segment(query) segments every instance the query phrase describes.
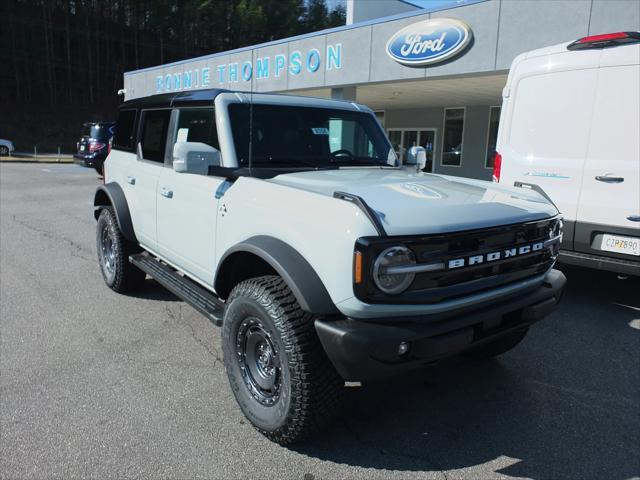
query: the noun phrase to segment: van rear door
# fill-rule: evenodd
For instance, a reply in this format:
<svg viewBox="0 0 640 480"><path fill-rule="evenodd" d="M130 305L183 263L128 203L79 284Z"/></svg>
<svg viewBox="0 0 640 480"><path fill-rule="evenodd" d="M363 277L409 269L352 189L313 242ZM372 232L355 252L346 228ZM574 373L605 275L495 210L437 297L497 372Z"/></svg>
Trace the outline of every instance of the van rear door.
<svg viewBox="0 0 640 480"><path fill-rule="evenodd" d="M574 247L576 251L625 259L640 259L640 158L640 45L619 46L603 52L598 77L590 135L575 228ZM627 238L637 238L635 245L629 243Z"/></svg>
<svg viewBox="0 0 640 480"><path fill-rule="evenodd" d="M503 105L503 115L501 119L498 150L502 157L502 168L500 182L513 185L514 181L537 184L552 198L565 218L565 236L562 248L572 249L572 227L577 215L579 195L590 132L590 121L597 80L597 68L599 52L581 52L581 57L567 53L543 55L521 61L511 75Z"/></svg>

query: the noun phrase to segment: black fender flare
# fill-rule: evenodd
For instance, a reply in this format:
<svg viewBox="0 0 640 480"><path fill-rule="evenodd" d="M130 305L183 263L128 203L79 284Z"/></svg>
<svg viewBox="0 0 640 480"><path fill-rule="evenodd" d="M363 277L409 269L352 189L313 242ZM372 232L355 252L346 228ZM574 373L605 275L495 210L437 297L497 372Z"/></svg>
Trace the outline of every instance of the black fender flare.
<svg viewBox="0 0 640 480"><path fill-rule="evenodd" d="M235 254L240 253L250 253L260 258L273 268L277 274L283 278L291 290L302 309L308 312L318 315L336 315L340 313L333 302L325 286L314 269L300 253L282 240L268 236L254 236L228 249L218 263L214 284L215 291L220 293L224 280L221 274L224 269L225 261Z"/></svg>
<svg viewBox="0 0 640 480"><path fill-rule="evenodd" d="M138 243L134 230L127 201L123 191L119 184L111 182L100 186L96 190L94 197L94 208L95 206L94 217L97 219L100 214L101 207L112 206L114 209L120 230L125 238L132 242Z"/></svg>

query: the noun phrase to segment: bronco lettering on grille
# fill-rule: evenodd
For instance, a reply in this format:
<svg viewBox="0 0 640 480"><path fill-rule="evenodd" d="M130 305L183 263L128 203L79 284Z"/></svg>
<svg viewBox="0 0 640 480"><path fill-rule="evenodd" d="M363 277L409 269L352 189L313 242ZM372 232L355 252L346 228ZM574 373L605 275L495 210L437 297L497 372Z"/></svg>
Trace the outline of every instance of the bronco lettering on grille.
<svg viewBox="0 0 640 480"><path fill-rule="evenodd" d="M476 254L464 257L448 260L448 269L454 269L466 266L476 265L486 263L494 262L503 259L515 257L539 251L544 248L544 242L536 242L538 243L529 244L521 246L483 254Z"/></svg>

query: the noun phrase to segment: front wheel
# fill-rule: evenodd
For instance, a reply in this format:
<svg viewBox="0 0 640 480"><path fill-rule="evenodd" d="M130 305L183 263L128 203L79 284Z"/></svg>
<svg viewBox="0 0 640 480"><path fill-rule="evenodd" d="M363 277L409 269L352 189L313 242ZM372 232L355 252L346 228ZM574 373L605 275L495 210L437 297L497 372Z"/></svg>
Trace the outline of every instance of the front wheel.
<svg viewBox="0 0 640 480"><path fill-rule="evenodd" d="M129 255L140 251L139 247L125 238L120 230L114 210L110 207L101 208L97 223L97 251L99 263L105 283L113 290L120 293L132 291L139 287L145 279L145 273L129 262Z"/></svg>
<svg viewBox="0 0 640 480"><path fill-rule="evenodd" d="M289 444L299 440L328 423L337 413L344 383L326 356L315 331L313 315L302 310L284 280L277 276L265 276L244 281L235 287L227 301L224 315L222 338L225 367L233 393L242 411L255 428L268 438L281 444Z"/></svg>
<svg viewBox="0 0 640 480"><path fill-rule="evenodd" d="M497 339L473 348L463 353L464 356L476 359L489 359L495 357L513 349L525 338L528 332L528 327L520 329L500 337Z"/></svg>
<svg viewBox="0 0 640 480"><path fill-rule="evenodd" d="M6 146L0 146L0 155L4 156L8 156L9 154L9 148Z"/></svg>

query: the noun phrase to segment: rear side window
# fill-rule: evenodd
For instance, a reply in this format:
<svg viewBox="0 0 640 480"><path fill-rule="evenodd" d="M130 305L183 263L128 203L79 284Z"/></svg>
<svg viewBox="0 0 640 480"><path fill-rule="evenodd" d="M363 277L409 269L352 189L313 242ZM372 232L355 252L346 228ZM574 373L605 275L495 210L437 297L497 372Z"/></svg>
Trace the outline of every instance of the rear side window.
<svg viewBox="0 0 640 480"><path fill-rule="evenodd" d="M176 140L204 143L219 150L219 146L216 126L214 109L208 108L198 108L194 109L181 109L179 114Z"/></svg>
<svg viewBox="0 0 640 480"><path fill-rule="evenodd" d="M167 135L171 111L169 110L154 110L142 112L142 125L141 142L143 158L155 162L164 163L164 159Z"/></svg>
<svg viewBox="0 0 640 480"><path fill-rule="evenodd" d="M113 148L130 151L134 149L134 136L135 128L136 110L123 110L119 112L118 119L115 127L115 131L113 139Z"/></svg>

